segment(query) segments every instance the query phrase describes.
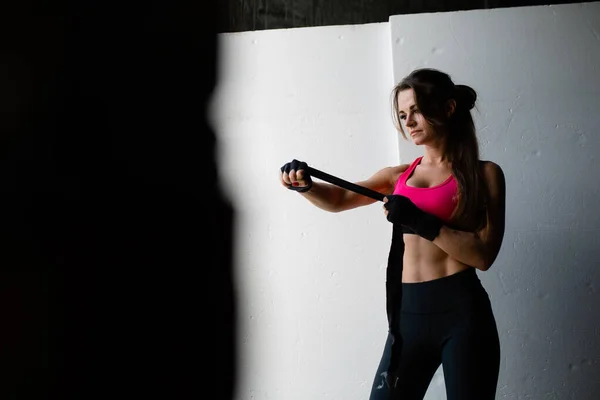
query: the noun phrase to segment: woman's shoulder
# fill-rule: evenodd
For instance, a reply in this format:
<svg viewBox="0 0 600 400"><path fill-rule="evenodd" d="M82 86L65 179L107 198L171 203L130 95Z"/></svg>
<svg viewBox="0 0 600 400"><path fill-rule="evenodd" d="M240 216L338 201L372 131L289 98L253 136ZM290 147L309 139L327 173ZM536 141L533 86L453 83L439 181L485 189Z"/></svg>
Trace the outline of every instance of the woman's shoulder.
<svg viewBox="0 0 600 400"><path fill-rule="evenodd" d="M401 165L392 166L385 168L385 172L387 176L387 180L391 186L393 190L399 178L403 173L409 169L411 164L399 164Z"/></svg>
<svg viewBox="0 0 600 400"><path fill-rule="evenodd" d="M411 164L402 164L390 167L389 166L391 174L399 174L403 172L404 172L410 168Z"/></svg>
<svg viewBox="0 0 600 400"><path fill-rule="evenodd" d="M489 174L503 174L503 171L499 164L493 161L489 160L481 160L480 159L479 164L483 172L486 176Z"/></svg>
<svg viewBox="0 0 600 400"><path fill-rule="evenodd" d="M410 168L411 164L399 164L399 165L387 167L386 169L391 181L392 180L395 184L395 182L399 177L399 176Z"/></svg>
<svg viewBox="0 0 600 400"><path fill-rule="evenodd" d="M488 183L488 184L497 185L497 184L504 185L505 178L503 170L498 163L488 160L480 160L479 162L483 176Z"/></svg>
<svg viewBox="0 0 600 400"><path fill-rule="evenodd" d="M422 156L419 156L414 159L408 163L404 163L393 167L391 167L394 173L402 173L409 169L414 165L418 163L422 158Z"/></svg>

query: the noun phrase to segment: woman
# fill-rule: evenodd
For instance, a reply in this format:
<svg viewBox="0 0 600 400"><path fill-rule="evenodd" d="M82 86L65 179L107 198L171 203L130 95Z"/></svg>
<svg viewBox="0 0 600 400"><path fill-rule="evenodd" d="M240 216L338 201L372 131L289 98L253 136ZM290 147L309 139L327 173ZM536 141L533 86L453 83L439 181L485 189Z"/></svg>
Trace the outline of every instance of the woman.
<svg viewBox="0 0 600 400"><path fill-rule="evenodd" d="M488 296L475 271L488 271L498 254L504 237L505 214L505 181L502 169L494 162L480 160L475 127L470 111L474 106L477 94L471 87L454 84L449 75L435 69L419 69L406 76L392 91L393 116L396 127L407 140L406 130L416 145L423 146L424 154L411 163L382 169L358 185L386 194L383 207L387 220L393 223L393 234L387 269L387 304L389 331L382 358L372 386L370 400L399 399L405 400L422 399L436 370L442 364L448 400L494 400L496 391L500 359L500 348L497 328ZM317 207L330 212L339 212L374 203L373 199L325 182L312 182L306 163L295 160L282 166L280 178L283 186L298 192Z"/></svg>

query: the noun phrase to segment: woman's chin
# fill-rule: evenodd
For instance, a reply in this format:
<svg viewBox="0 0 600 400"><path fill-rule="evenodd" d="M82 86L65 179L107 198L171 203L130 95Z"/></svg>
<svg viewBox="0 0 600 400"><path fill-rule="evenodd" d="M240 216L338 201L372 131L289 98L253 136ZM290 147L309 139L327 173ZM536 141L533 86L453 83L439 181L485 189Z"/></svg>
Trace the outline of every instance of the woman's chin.
<svg viewBox="0 0 600 400"><path fill-rule="evenodd" d="M413 144L417 145L417 146L421 145L432 144L432 138L428 136L423 135L419 133L415 134L417 135L411 137Z"/></svg>

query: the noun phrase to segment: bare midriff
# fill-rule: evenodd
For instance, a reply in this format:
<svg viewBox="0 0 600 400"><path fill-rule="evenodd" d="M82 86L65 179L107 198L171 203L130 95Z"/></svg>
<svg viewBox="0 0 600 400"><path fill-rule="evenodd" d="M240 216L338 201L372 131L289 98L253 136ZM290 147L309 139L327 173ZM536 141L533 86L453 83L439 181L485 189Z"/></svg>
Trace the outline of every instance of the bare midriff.
<svg viewBox="0 0 600 400"><path fill-rule="evenodd" d="M404 234L405 249L403 259L403 266L402 281L405 283L412 283L428 281L445 277L454 274L472 267L458 261L451 257L436 245L428 240L413 234Z"/></svg>

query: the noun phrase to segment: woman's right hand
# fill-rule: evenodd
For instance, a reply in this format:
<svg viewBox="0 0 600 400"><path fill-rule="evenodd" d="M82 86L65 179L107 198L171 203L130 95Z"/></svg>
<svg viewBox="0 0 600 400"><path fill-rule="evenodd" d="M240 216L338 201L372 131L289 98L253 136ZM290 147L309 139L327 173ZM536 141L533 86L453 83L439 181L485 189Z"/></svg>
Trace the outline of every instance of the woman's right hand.
<svg viewBox="0 0 600 400"><path fill-rule="evenodd" d="M291 190L302 192L308 192L312 187L312 180L308 172L308 165L304 162L295 159L285 164L281 168L280 180L283 186Z"/></svg>

